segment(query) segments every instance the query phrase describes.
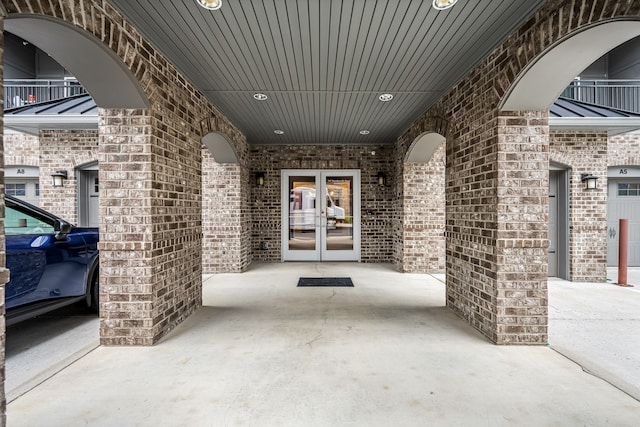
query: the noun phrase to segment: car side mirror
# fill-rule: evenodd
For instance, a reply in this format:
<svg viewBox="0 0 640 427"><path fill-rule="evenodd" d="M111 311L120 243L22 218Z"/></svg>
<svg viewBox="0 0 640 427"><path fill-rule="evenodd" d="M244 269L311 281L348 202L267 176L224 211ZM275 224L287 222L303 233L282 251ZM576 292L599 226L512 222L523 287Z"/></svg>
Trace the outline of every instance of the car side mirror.
<svg viewBox="0 0 640 427"><path fill-rule="evenodd" d="M67 236L71 231L72 226L68 223L60 220L56 220L54 224L54 226L55 236L56 240L62 240L66 238Z"/></svg>

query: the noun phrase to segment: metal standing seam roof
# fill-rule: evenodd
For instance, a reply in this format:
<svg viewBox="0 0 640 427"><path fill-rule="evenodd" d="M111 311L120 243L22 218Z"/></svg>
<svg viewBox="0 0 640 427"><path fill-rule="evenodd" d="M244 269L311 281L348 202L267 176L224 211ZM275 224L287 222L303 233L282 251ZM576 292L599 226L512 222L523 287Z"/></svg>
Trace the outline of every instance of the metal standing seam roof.
<svg viewBox="0 0 640 427"><path fill-rule="evenodd" d="M563 118L567 117L584 118L607 118L640 117L640 114L636 113L588 103L582 102L567 98L559 97L550 108L549 116Z"/></svg>
<svg viewBox="0 0 640 427"><path fill-rule="evenodd" d="M98 106L89 94L82 94L77 96L25 105L4 110L4 127L10 130L35 135L44 130L98 130Z"/></svg>
<svg viewBox="0 0 640 427"><path fill-rule="evenodd" d="M55 100L23 105L23 106L11 108L4 111L5 117L10 116L52 116L69 115L98 116L98 106L88 93Z"/></svg>

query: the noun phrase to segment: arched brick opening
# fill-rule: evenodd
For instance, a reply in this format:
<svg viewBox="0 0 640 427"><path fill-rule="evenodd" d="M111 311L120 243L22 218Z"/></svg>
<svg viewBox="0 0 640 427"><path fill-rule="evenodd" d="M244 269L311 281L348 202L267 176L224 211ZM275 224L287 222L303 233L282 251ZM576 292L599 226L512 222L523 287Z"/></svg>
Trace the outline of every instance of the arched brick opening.
<svg viewBox="0 0 640 427"><path fill-rule="evenodd" d="M404 272L444 272L444 267L437 255L421 253L434 242L432 234L437 232L439 220L427 225L422 215L426 210L435 209L439 212L444 212L444 200L438 201L436 197L429 201L423 196L428 187L441 194L436 182L444 171L445 141L450 130L447 114L443 109L434 108L424 116L418 119L396 142L394 149L395 175L393 181L395 198L396 220L391 224L394 237L394 263L397 269ZM419 206L418 210L414 216L410 211ZM430 182L422 180L428 175ZM437 208L437 203L442 203L441 207ZM407 159L421 161L416 163ZM424 230L429 230L427 237ZM416 192L420 194L408 195Z"/></svg>
<svg viewBox="0 0 640 427"><path fill-rule="evenodd" d="M587 67L615 47L635 37L640 35L640 21L624 21L616 20L590 25L583 29L574 31L539 55L522 70L502 100L500 109L504 111L546 111L569 83Z"/></svg>
<svg viewBox="0 0 640 427"><path fill-rule="evenodd" d="M402 271L410 273L444 273L445 251L444 229L445 225L445 199L444 195L445 159L445 137L437 132L426 131L415 138L408 148L404 161L402 178L404 199L403 204L403 234Z"/></svg>
<svg viewBox="0 0 640 427"><path fill-rule="evenodd" d="M203 235L202 254L203 274L241 272L245 270L249 261L245 255L246 248L243 244L243 201L241 189L242 169L232 143L225 135L214 130L203 137L203 187L203 210L202 221Z"/></svg>
<svg viewBox="0 0 640 427"><path fill-rule="evenodd" d="M117 55L94 36L62 20L44 15L24 14L8 14L5 20L4 26L5 30L21 37L46 52L67 69L72 72L89 92L100 108L119 108L138 109L148 108L150 103L139 82L130 70Z"/></svg>
<svg viewBox="0 0 640 427"><path fill-rule="evenodd" d="M35 0L22 2L1 2L2 24L27 39L37 43L78 77L94 97L100 108L99 138L101 220L101 343L109 345L152 345L201 305L202 195L202 136L214 130L225 134L234 147L241 165L242 186L248 187L246 138L165 60L107 2L71 0L43 3ZM81 55L80 59L64 50L70 46ZM119 93L114 86L123 86L126 93ZM106 73L110 84L101 83Z"/></svg>
<svg viewBox="0 0 640 427"><path fill-rule="evenodd" d="M636 16L619 16L607 17L601 16L601 20L586 21L580 26L560 29L556 40L550 40L549 44L540 47L541 51L523 66L498 105L508 123L524 122L531 116L543 116L567 85L588 66L614 48L640 35L640 22ZM607 190L605 186L587 193L583 192L580 174L587 171L605 179L607 172L608 138L606 132L547 131L541 133L548 135L547 141L550 160L564 163L571 166L569 181L569 216L567 220L569 227L568 249L569 279L574 281L593 282L605 282L607 275ZM518 138L520 143L536 141L532 138L510 135L511 140ZM542 142L544 136L538 135L537 142ZM544 178L548 184L548 173ZM590 3L583 1L583 7ZM507 132L514 131L506 127Z"/></svg>
<svg viewBox="0 0 640 427"><path fill-rule="evenodd" d="M425 126L433 117L445 118L448 125L442 133L446 138L446 248L447 306L497 344L519 343L542 344L547 343L547 238L549 135L547 107L554 101L550 98L545 106L528 111L502 109L508 96L529 69L561 42L603 23L636 20L640 17L640 3L594 0L569 2L554 0L548 2L423 115L415 121L407 132L397 140L396 151L403 158L413 139L422 132L437 128ZM590 64L586 58L582 68ZM562 85L576 76L572 74ZM398 206L403 209L401 196ZM402 195L402 187L396 191Z"/></svg>

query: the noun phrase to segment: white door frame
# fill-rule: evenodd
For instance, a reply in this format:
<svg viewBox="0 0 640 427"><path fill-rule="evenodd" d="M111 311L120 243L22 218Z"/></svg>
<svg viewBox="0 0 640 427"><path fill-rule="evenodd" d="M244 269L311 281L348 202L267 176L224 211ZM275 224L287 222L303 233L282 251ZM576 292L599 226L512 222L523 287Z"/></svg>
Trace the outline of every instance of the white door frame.
<svg viewBox="0 0 640 427"><path fill-rule="evenodd" d="M282 261L360 261L360 170L353 169L347 170L325 170L315 169L311 170L283 169L281 173L281 217L282 223L281 245ZM349 176L353 178L352 199L353 212L352 213L351 230L353 237L353 250L327 250L327 198L323 196L317 198L311 219L311 213L307 213L309 225L314 232L315 238L315 250L289 250L289 234L290 230L289 223L290 219L289 206L290 201L289 178L292 176L314 177L316 185L316 194L324 194L326 190L326 178L333 177Z"/></svg>

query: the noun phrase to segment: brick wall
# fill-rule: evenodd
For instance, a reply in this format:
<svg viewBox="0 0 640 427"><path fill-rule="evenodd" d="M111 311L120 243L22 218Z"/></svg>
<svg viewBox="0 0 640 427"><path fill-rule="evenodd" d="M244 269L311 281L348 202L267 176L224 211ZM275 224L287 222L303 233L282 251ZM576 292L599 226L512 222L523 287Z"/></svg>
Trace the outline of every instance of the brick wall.
<svg viewBox="0 0 640 427"><path fill-rule="evenodd" d="M405 163L404 168L402 182L404 186L403 191L403 212L402 219L403 229L402 271L410 273L443 273L445 269L445 239L444 235L445 225L445 147L443 143L434 153L432 159L427 163Z"/></svg>
<svg viewBox="0 0 640 427"><path fill-rule="evenodd" d="M392 224L393 246L393 260L399 271L412 272L435 273L444 271L445 255L444 240L445 190L444 180L446 150L444 145L434 152L432 159L428 164L412 165L405 163L407 153L414 142L425 132L433 132L443 135L447 135L449 124L445 111L435 107L426 114L415 121L396 142L393 153L394 169L394 200L396 208ZM431 216L428 220L417 215L411 216L412 209ZM414 240L408 243L404 233ZM437 259L432 255L437 252Z"/></svg>
<svg viewBox="0 0 640 427"><path fill-rule="evenodd" d="M253 260L268 262L281 262L281 169L361 169L361 262L389 262L392 258L393 249L392 218L395 212L393 185L394 170L392 145L332 146L303 145L299 146L251 146L251 176L255 177L255 172L265 172L265 183L264 187L251 186L252 238ZM377 186L377 173L384 171L389 181L385 187ZM263 241L269 246L267 250L261 249Z"/></svg>
<svg viewBox="0 0 640 427"><path fill-rule="evenodd" d="M39 137L35 135L31 135L22 133L9 132L4 134L3 139L4 139L5 165L20 166L39 166Z"/></svg>
<svg viewBox="0 0 640 427"><path fill-rule="evenodd" d="M77 167L98 160L98 131L88 131L42 131L39 136L40 144L39 160L40 172L40 207L53 213L65 219L73 224L78 224L78 184ZM53 187L51 174L59 170L66 170L69 178L63 182L63 187Z"/></svg>
<svg viewBox="0 0 640 427"><path fill-rule="evenodd" d="M610 137L609 140L607 160L607 166L620 166L625 165L627 166L640 165L640 133L627 133L629 134L618 135Z"/></svg>
<svg viewBox="0 0 640 427"><path fill-rule="evenodd" d="M203 238L202 259L203 273L210 274L217 273L240 272L245 270L250 260L246 253L243 243L245 239L243 230L246 229L242 216L243 202L241 179L242 168L237 164L217 164L206 147L203 151L203 211L202 216Z"/></svg>
<svg viewBox="0 0 640 427"><path fill-rule="evenodd" d="M551 133L550 144L550 160L557 162L570 167L569 210L569 280L577 282L605 282L607 275L607 188L606 183L608 155L607 132L582 132L556 131ZM598 189L586 191L581 180L581 173L592 173L600 178Z"/></svg>

